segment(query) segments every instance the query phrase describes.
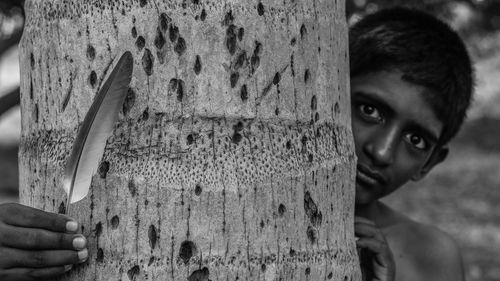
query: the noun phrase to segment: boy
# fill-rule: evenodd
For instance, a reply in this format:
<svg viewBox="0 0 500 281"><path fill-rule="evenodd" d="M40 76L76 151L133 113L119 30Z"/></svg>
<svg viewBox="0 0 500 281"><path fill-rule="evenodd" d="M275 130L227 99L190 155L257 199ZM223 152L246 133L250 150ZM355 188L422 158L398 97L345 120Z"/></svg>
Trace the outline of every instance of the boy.
<svg viewBox="0 0 500 281"><path fill-rule="evenodd" d="M423 13L404 9L392 9L369 16L357 23L350 31L352 124L358 162L358 170L356 180L356 214L355 231L358 238L358 247L362 249L362 264L365 280L391 281L420 280L463 280L460 254L456 245L451 238L434 228L417 223L379 202L379 199L395 190L410 179L419 180L447 156L445 144L454 136L463 120L469 103L472 89L472 71L470 61L461 40L446 25ZM9 255L0 255L0 280L34 280L30 276L48 277L60 274L69 269L68 265L84 261L87 257L86 242L82 236L75 233L77 226L75 222L63 216L47 213L27 207L13 204L0 206L0 245L11 245ZM35 261L26 254L26 249L45 249L51 252L42 252ZM29 242L37 233L41 235L37 247ZM18 268L16 272L4 270L6 264ZM56 251L60 254L61 258L53 258ZM17 264L25 257L27 262Z"/></svg>
<svg viewBox="0 0 500 281"><path fill-rule="evenodd" d="M470 60L462 41L447 25L427 14L412 10L397 8L379 12L366 17L352 27L349 36L351 79L352 127L358 160L356 182L355 234L359 239L356 243L361 250L361 262L365 280L395 280L399 281L422 280L450 280L457 281L464 280L461 257L458 247L452 238L435 228L415 222L380 202L379 199L395 191L409 180L417 181L422 178L437 164L444 160L448 152L446 145L457 132L465 117L465 113L470 103L473 84L473 73Z"/></svg>

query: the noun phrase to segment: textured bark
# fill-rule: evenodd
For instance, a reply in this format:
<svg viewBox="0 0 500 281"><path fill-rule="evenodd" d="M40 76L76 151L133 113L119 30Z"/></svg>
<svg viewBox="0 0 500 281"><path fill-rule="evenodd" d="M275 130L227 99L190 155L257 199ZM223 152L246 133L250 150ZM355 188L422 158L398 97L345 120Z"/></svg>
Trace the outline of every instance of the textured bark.
<svg viewBox="0 0 500 281"><path fill-rule="evenodd" d="M63 169L77 130L113 60L128 49L134 54L135 67L130 90L115 130L108 141L103 159L94 176L89 196L72 206L70 215L82 222L90 244L90 260L72 272L66 280L359 280L353 232L354 155L350 124L347 60L347 31L343 1L252 1L244 0L162 1L32 0L26 2L27 21L21 44L22 139L20 150L20 196L23 203L51 211L64 211Z"/></svg>

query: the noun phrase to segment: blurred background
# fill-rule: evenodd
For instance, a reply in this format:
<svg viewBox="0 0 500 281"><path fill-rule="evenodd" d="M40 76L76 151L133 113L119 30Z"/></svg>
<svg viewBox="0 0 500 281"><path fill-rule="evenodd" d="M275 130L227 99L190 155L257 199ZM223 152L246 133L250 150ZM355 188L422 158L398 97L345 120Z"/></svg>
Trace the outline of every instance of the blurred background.
<svg viewBox="0 0 500 281"><path fill-rule="evenodd" d="M500 192L495 189L500 186L500 130L499 126L500 114L500 0L346 0L348 23L352 24L367 14L372 13L380 9L397 5L409 6L425 10L437 16L447 22L460 33L467 45L475 64L477 83L473 106L469 112L469 117L458 137L452 142L450 157L421 182L409 184L387 198L386 202L416 220L436 226L452 235L459 241L464 256L467 280L472 281L500 281L500 197ZM18 201L18 177L17 154L20 130L19 89L19 70L17 45L21 36L24 16L22 6L22 0L0 0L0 203Z"/></svg>

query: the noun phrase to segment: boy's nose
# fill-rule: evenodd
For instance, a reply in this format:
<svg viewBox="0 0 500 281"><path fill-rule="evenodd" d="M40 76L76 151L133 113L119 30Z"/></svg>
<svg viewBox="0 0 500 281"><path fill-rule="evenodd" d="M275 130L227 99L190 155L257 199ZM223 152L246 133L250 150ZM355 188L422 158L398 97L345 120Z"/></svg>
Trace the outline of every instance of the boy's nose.
<svg viewBox="0 0 500 281"><path fill-rule="evenodd" d="M381 166L386 166L391 164L394 162L398 141L398 132L397 128L390 128L384 132L384 133L374 137L373 139L369 140L365 147L365 152L370 156L372 160L374 165Z"/></svg>

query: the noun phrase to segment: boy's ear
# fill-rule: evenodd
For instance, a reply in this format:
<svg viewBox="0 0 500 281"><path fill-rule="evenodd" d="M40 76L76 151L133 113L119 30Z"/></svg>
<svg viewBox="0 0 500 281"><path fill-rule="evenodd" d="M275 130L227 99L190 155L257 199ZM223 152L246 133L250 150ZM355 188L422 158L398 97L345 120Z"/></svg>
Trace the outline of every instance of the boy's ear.
<svg viewBox="0 0 500 281"><path fill-rule="evenodd" d="M411 178L414 182L420 180L426 176L433 168L434 167L445 160L448 154L449 150L447 147L439 147L434 150L429 159L423 167Z"/></svg>

